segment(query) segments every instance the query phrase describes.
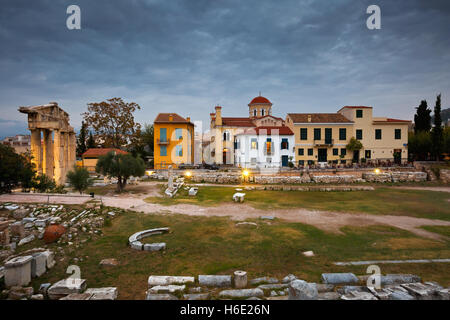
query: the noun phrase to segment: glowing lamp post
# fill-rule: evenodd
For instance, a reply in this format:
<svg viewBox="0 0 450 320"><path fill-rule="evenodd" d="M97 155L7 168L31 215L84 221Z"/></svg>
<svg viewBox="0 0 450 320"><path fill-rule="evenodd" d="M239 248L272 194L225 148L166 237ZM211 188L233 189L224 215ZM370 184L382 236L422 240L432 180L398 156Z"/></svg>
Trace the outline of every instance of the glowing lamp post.
<svg viewBox="0 0 450 320"><path fill-rule="evenodd" d="M248 182L248 177L250 176L250 172L246 169L242 171L242 175L244 183L247 179Z"/></svg>
<svg viewBox="0 0 450 320"><path fill-rule="evenodd" d="M184 174L185 178L189 179L190 178L192 177L192 172L190 171L186 171Z"/></svg>

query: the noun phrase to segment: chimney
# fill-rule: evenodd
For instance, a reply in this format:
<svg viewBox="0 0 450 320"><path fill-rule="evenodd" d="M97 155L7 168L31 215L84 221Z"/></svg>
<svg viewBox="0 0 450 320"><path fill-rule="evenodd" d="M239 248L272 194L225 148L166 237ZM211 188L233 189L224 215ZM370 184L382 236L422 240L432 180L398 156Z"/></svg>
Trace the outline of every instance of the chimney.
<svg viewBox="0 0 450 320"><path fill-rule="evenodd" d="M312 117L311 115L308 115L308 121L310 124Z"/></svg>
<svg viewBox="0 0 450 320"><path fill-rule="evenodd" d="M189 123L191 119L192 118L188 117L186 119Z"/></svg>
<svg viewBox="0 0 450 320"><path fill-rule="evenodd" d="M222 120L221 111L222 107L220 106L216 106L215 109L216 112L215 123L216 126L221 126L222 124Z"/></svg>
<svg viewBox="0 0 450 320"><path fill-rule="evenodd" d="M171 113L169 116L169 122L172 122L173 120L173 116Z"/></svg>

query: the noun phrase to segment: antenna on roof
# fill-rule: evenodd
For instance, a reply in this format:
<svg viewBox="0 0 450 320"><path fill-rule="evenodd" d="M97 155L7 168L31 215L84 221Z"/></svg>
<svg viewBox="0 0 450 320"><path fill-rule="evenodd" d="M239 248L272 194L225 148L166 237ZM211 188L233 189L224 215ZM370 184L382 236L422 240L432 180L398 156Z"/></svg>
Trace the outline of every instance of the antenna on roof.
<svg viewBox="0 0 450 320"><path fill-rule="evenodd" d="M259 96L261 96L261 91L259 91Z"/></svg>

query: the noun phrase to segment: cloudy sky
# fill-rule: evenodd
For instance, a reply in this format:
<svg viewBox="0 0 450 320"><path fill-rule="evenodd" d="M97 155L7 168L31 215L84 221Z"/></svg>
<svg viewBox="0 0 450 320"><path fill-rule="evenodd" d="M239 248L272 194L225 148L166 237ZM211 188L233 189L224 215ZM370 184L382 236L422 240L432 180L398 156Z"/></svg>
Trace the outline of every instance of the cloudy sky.
<svg viewBox="0 0 450 320"><path fill-rule="evenodd" d="M221 104L225 116L246 116L249 101L260 92L272 101L274 114L283 117L289 112L334 112L344 105L373 105L375 115L411 119L421 99L427 99L430 107L434 106L436 94L442 93L444 107L450 107L450 0L390 0L386 1L364 0L282 0L123 0L119 1L103 0L0 0L0 137L26 131L26 116L16 111L19 106L36 105L56 101L70 114L73 126L79 128L87 102L99 102L112 97L119 97L139 103L143 109L134 115L139 123L151 123L159 112L173 112L206 122L215 105ZM75 3L81 8L81 30L68 30L66 26L66 8ZM381 9L381 30L367 30L367 6L377 4Z"/></svg>

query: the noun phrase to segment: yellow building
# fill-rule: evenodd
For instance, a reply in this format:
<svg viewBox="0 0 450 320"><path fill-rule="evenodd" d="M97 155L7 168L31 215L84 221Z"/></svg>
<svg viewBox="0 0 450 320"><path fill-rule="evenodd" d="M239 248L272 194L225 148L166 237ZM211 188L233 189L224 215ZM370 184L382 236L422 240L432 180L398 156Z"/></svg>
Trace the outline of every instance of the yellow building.
<svg viewBox="0 0 450 320"><path fill-rule="evenodd" d="M82 154L82 167L86 168L89 172L95 172L95 168L98 160L100 156L104 156L110 152L114 152L116 154L127 154L127 152L119 149L113 148L91 148ZM78 161L77 164L78 166Z"/></svg>
<svg viewBox="0 0 450 320"><path fill-rule="evenodd" d="M362 159L366 161L388 161L403 162L407 160L408 126L412 121L387 118L373 117L373 107L359 106L345 106L336 113L289 113L286 118L286 124L295 133L295 149L296 165L301 166L309 164L326 163L344 164ZM359 151L351 152L345 147L353 136L362 143L363 148Z"/></svg>
<svg viewBox="0 0 450 320"><path fill-rule="evenodd" d="M171 165L176 168L181 164L194 164L194 124L190 122L190 117L184 118L175 113L159 113L154 122L154 169L164 169Z"/></svg>

